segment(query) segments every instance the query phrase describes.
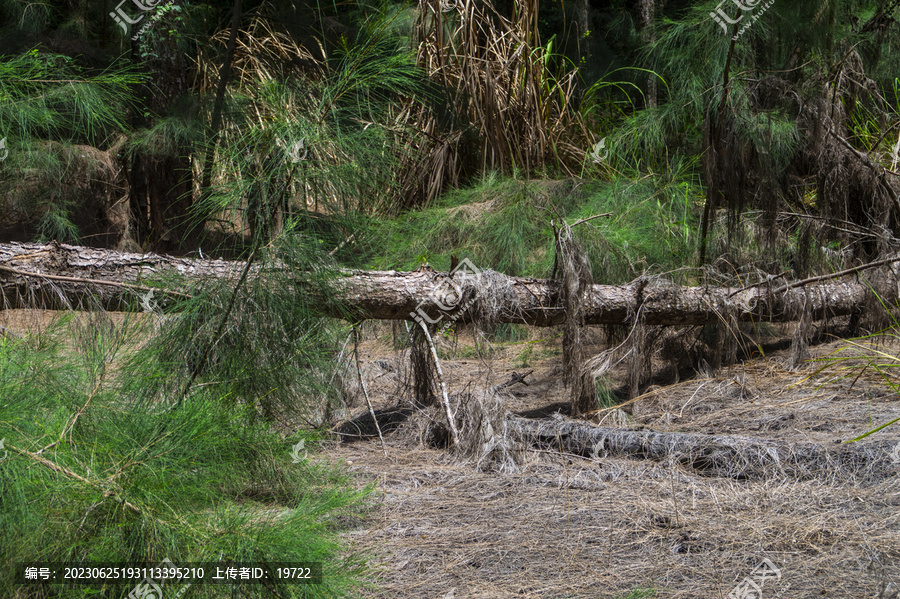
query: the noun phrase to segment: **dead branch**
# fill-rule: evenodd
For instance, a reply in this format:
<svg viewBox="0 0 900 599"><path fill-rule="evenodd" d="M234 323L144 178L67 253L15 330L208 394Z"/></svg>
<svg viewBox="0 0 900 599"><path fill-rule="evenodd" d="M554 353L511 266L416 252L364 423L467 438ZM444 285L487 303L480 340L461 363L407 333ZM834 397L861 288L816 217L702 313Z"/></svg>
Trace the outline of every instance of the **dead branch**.
<svg viewBox="0 0 900 599"><path fill-rule="evenodd" d="M626 457L673 462L704 475L740 479L770 479L773 475L805 480L821 479L867 481L880 480L890 475L893 466L890 455L896 441L842 444L830 447L814 443L792 443L736 436L692 434L595 426L578 421L560 420L534 420L510 416L510 426L535 445L596 459L608 457Z"/></svg>
<svg viewBox="0 0 900 599"><path fill-rule="evenodd" d="M387 457L387 453L384 438L366 387L361 371L359 353L359 325L355 323L352 333L354 337L354 354L357 373L360 386L362 390L371 416L375 425L385 457Z"/></svg>
<svg viewBox="0 0 900 599"><path fill-rule="evenodd" d="M451 409L439 359L433 340L427 326L424 321L420 320L418 322L423 330L425 339L430 349L436 371L437 380L441 395L443 405L452 437L452 441L453 447L459 447L459 433L455 423L455 419Z"/></svg>

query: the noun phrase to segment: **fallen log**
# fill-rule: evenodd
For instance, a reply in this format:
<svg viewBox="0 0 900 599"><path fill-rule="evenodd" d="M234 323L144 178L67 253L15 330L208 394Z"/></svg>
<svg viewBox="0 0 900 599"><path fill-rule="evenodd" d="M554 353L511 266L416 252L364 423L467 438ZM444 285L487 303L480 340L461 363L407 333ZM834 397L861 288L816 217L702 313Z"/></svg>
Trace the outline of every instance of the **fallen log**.
<svg viewBox="0 0 900 599"><path fill-rule="evenodd" d="M738 436L696 434L625 429L590 425L583 422L562 419L536 420L511 416L508 421L509 428L531 445L591 458L627 457L673 463L689 469L700 475L746 480L758 480L781 476L799 480L874 482L896 474L900 469L894 458L898 441L824 445L813 443L793 443Z"/></svg>
<svg viewBox="0 0 900 599"><path fill-rule="evenodd" d="M141 311L165 306L189 292L189 284L207 279L238 278L243 262L179 258L149 253L137 254L51 243L47 244L0 243L0 289L4 308L90 309L98 306L108 310ZM299 274L290 279L300 292L306 293L324 316L355 319L416 320L447 324L460 317L467 321L479 319L544 327L562 324L567 319L559 281L511 277L493 271L441 273L425 266L414 272L380 271L339 271L331 292L324 295ZM740 321L789 322L799 320L805 313L812 321L860 312L873 302L873 287L855 272L838 281L819 281L803 285L796 283L777 287L775 283L738 288L676 286L660 278L642 278L627 285L592 285L585 295L584 320L586 325L641 323L647 325L702 325L728 318ZM878 270L876 289L882 301L893 304L897 298L900 273L893 262ZM251 277L268 276L272 268L253 267Z"/></svg>

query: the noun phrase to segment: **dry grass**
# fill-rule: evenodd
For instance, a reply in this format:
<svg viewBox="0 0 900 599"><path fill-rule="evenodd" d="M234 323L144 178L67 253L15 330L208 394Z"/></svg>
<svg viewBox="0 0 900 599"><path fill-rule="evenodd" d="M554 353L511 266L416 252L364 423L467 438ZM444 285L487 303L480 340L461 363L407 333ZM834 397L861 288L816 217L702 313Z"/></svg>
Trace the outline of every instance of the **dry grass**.
<svg viewBox="0 0 900 599"><path fill-rule="evenodd" d="M335 458L346 460L361 484L374 481L380 494L368 521L346 536L357 547L370 551L381 568L369 597L447 597L622 598L639 589L654 589L653 598L725 597L766 558L780 568L781 580L769 579L762 596L895 598L900 585L900 484L896 475L862 484L824 480L799 480L783 473L753 482L706 476L673 463L614 457L589 458L552 451L526 450L517 473L481 472L442 451L420 447L399 428L388 439L388 457L370 440L343 443L332 450ZM751 437L826 444L851 437L900 412L900 400L886 395L876 377L862 376L850 390L850 381L817 389L815 382L793 385L815 369L808 364L798 373L787 370L788 350L723 370L718 375L650 389L626 406L624 427ZM562 409L569 398L561 383L561 356L547 352L528 366L535 371L528 386L515 386L506 406L513 411L550 414L549 404ZM477 379L501 384L526 343L499 345L488 359L445 360L444 367L454 391ZM370 391L386 406L397 398L395 380L375 363L393 359L384 344L372 340L363 347L372 376L381 376ZM829 353L835 344L810 347L815 356ZM896 439L899 433L887 429L874 440ZM558 347L559 339L539 346Z"/></svg>
<svg viewBox="0 0 900 599"><path fill-rule="evenodd" d="M442 597L454 587L459 597L619 597L637 588L657 588L657 597L722 597L766 557L783 571L782 586L790 585L790 596L876 597L882 580L900 578L898 520L900 489L896 479L868 488L838 488L817 483L782 480L751 484L699 477L651 463L622 459L590 460L536 452L519 474L481 474L466 466L450 464L442 452L391 448L386 459L372 442L338 447L336 455L351 461L361 480L377 481L381 496L371 521L350 536L356 546L372 551L381 562L380 591L369 596L400 597Z"/></svg>
<svg viewBox="0 0 900 599"><path fill-rule="evenodd" d="M504 16L490 4L466 0L443 3L419 0L416 29L418 61L431 80L443 88L448 97L443 101L457 124L448 128L441 121L447 119L432 112L404 112L418 132L418 142L411 142L412 155L424 157L403 169L408 173L405 194L408 204L428 204L448 185L456 184L467 169L477 168L480 172L521 170L529 174L553 165L573 176L580 170L590 139L585 123L576 109L577 70L568 65L556 67L551 45L542 45L538 32L538 1L517 2L511 17ZM469 164L459 158L460 154L467 155Z"/></svg>

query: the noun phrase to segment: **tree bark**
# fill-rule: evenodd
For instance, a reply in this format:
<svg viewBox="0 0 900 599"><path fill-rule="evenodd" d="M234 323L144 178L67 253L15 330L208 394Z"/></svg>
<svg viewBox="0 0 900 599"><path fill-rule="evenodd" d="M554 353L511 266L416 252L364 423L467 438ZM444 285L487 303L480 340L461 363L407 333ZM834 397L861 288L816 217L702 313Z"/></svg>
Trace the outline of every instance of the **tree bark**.
<svg viewBox="0 0 900 599"><path fill-rule="evenodd" d="M645 50L650 48L656 41L654 21L657 7L657 0L626 0L626 6L631 13L638 36ZM655 108L657 104L657 88L654 73L649 73L643 83L644 103L645 108Z"/></svg>
<svg viewBox="0 0 900 599"><path fill-rule="evenodd" d="M0 244L0 289L4 308L85 309L100 307L109 310L146 311L150 287L154 288L153 303L163 308L188 289L188 283L208 278L238 278L244 263L219 260L198 260L147 253L137 254L52 243L48 244ZM789 322L799 320L807 309L811 321L858 313L874 302L873 286L884 303L893 304L897 298L900 269L896 263L867 271L868 281L856 272L838 281L816 280L803 285L778 287L778 282L746 288L680 287L659 279L641 279L627 285L592 285L584 294L584 325L629 324L638 319L645 325L705 325L728 317L741 321ZM543 327L561 325L567 318L559 281L510 277L489 270L476 274L457 271L452 278L426 267L412 272L380 271L340 271L327 297L296 274L292 283L326 316L352 319L413 320L421 318L446 324L457 319L468 322L490 314L494 322L517 323ZM447 307L448 290L457 300L457 307L469 305L460 317L460 310L441 311ZM250 277L264 276L259 266L253 266Z"/></svg>

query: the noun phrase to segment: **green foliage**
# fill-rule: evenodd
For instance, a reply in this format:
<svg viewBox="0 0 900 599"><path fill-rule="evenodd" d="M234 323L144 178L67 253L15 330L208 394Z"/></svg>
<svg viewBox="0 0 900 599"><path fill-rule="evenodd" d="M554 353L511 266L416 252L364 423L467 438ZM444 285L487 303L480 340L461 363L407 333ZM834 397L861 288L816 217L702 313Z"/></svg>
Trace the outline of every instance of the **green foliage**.
<svg viewBox="0 0 900 599"><path fill-rule="evenodd" d="M0 534L21 542L0 548L2 563L29 561L171 561L323 562L325 584L271 589L260 586L239 589L247 597L332 597L350 595L365 569L361 558L343 551L337 539L341 519L354 515L365 492L352 491L344 474L311 458L295 459L290 448L301 440L314 452L316 435L298 432L285 439L276 430L296 430L297 422L318 418L328 402L337 399L332 389L334 333L327 322L316 318L308 306L329 297L327 260L305 236L288 230L265 248L258 248L257 270L240 282L198 284L173 317L154 313L116 325L102 313L68 318L50 333L15 341L0 336L0 434L13 456L0 467ZM89 587L61 590L55 597L120 597L121 589L106 589L95 595ZM20 593L9 568L0 581L0 595L32 596ZM213 586L197 588L195 596L220 598L233 590ZM297 292L293 280L304 277L310 297ZM275 271L275 263L286 278L258 273Z"/></svg>
<svg viewBox="0 0 900 599"><path fill-rule="evenodd" d="M551 219L565 218L570 224L597 214L611 213L611 217L592 220L577 226L577 231L589 255L595 280L599 283L619 283L629 281L646 270L676 270L693 256L700 187L690 173L690 166L673 165L667 176L633 182L623 178L612 182L588 182L576 188L567 182L527 181L489 177L471 189L454 191L433 207L407 213L394 221L375 223L370 233L375 253L372 266L378 268L416 269L425 255L437 270L449 269L451 253L469 259L480 269L490 268L513 276L547 277L552 270L554 253Z"/></svg>
<svg viewBox="0 0 900 599"><path fill-rule="evenodd" d="M625 595L620 597L619 599L642 599L655 597L658 592L654 589L636 589Z"/></svg>
<svg viewBox="0 0 900 599"><path fill-rule="evenodd" d="M110 146L114 136L127 129L129 116L134 105L133 88L145 79L130 66L119 64L102 72L88 73L71 58L34 49L23 55L0 57L0 139L5 140L3 167L0 171L0 204L17 224L36 224L39 238L71 242L79 241L80 232L72 216L109 189L97 189L115 177L98 147Z"/></svg>
<svg viewBox="0 0 900 599"><path fill-rule="evenodd" d="M513 361L513 365L519 368L525 368L529 367L534 356L534 350L533 345L527 344L523 349L516 357Z"/></svg>
<svg viewBox="0 0 900 599"><path fill-rule="evenodd" d="M301 436L284 439L262 423L252 423L244 410L231 408L214 386L199 387L179 409L173 411L167 401L146 402L132 392L141 383L153 385L155 377L173 375L157 369L146 369L141 382L119 367L153 329L155 316L114 324L103 314L76 319L67 317L48 333L17 340L0 336L0 432L10 453L0 466L0 536L17 541L0 545L0 560L6 564L29 561L161 562L166 557L177 563L230 559L244 561L323 562L325 583L320 586L293 586L270 591L258 585L239 590L245 597L346 597L364 570L360 558L341 551L336 536L340 520L353 512L363 494L350 490L344 474L314 459L291 460L291 447ZM53 587L52 597L119 597L128 591L120 588ZM13 582L13 567L0 572L0 592L4 596L37 597L38 589ZM194 597L230 597L231 588L207 586L190 591ZM308 446L315 446L313 437L306 436Z"/></svg>
<svg viewBox="0 0 900 599"><path fill-rule="evenodd" d="M155 119L147 128L134 131L129 137L126 149L130 157L139 154L156 158L177 157L187 150L200 147L204 136L205 130L201 122L196 119L193 114L195 107L192 102L185 100L172 107L171 114Z"/></svg>
<svg viewBox="0 0 900 599"><path fill-rule="evenodd" d="M43 33L50 21L53 12L51 3L35 2L28 0L0 0L0 15L9 23L15 23L17 30L33 33Z"/></svg>
<svg viewBox="0 0 900 599"><path fill-rule="evenodd" d="M81 140L95 146L104 146L112 132L126 130L130 110L134 105L133 88L145 80L133 67L121 64L98 74L87 74L68 56L43 52L35 49L23 55L3 58L0 62L0 138L5 137L25 143L34 138L77 141Z"/></svg>
<svg viewBox="0 0 900 599"><path fill-rule="evenodd" d="M56 203L50 204L46 211L41 217L38 224L38 228L39 240L46 241L54 240L65 243L78 243L79 235L78 227L72 221L69 212L73 207L71 203Z"/></svg>
<svg viewBox="0 0 900 599"><path fill-rule="evenodd" d="M333 322L317 318L311 309L313 303L322 304L328 301L330 275L326 267L328 257L322 254L310 236L287 230L268 246L257 250L259 256L254 265L254 272L267 271L265 280L254 273L241 285L230 279L203 283L161 332L136 357L128 369L140 384L134 392L148 402L169 401L184 395L184 381L192 378L227 404L245 408L243 414L249 418L263 417L270 421L289 419L298 414L315 414L341 399L331 384L337 335ZM299 295L295 282L299 277L308 282L315 297ZM175 374L145 381L137 375L148 369Z"/></svg>
<svg viewBox="0 0 900 599"><path fill-rule="evenodd" d="M529 339L529 332L527 327L523 325L506 323L498 323L494 331L492 337L494 341L503 342L517 342Z"/></svg>
<svg viewBox="0 0 900 599"><path fill-rule="evenodd" d="M183 34L185 23L185 18L182 13L184 8L175 2L157 6L138 27L139 35L137 47L139 56L143 60L160 60L159 47L167 47L171 50L183 52L189 50L190 46ZM133 34L138 36L138 31Z"/></svg>
<svg viewBox="0 0 900 599"><path fill-rule="evenodd" d="M489 268L512 275L526 275L536 271L534 251L546 252L548 242L552 248L552 236L549 232L548 208L555 203L566 204L570 210L575 201L571 198L549 198L539 184L489 176L472 189L452 192L434 207L411 212L392 222L376 223L373 238L387 240L385 263L378 263L388 268L410 269L418 267L421 255L429 256L435 268L449 268L450 253L469 258L480 268ZM543 265L553 259L544 256Z"/></svg>
<svg viewBox="0 0 900 599"><path fill-rule="evenodd" d="M616 79L612 76L620 72L629 72L634 74L655 77L665 84L664 80L651 70L630 67L613 70L590 85L585 92L580 104L580 111L584 118L589 119L593 127L602 131L617 125L623 118L627 118L635 109L634 95L642 97L643 93L638 85L632 81Z"/></svg>
<svg viewBox="0 0 900 599"><path fill-rule="evenodd" d="M260 60L244 66L239 84L229 99L220 142L217 183L207 203L197 206L197 216L202 219L218 214L249 226L254 235L261 230L271 232L276 218L290 218L292 211L324 213L340 218L392 210L391 199L398 181L396 168L402 155L402 129L395 125L393 113L402 101L424 95L424 80L405 41L393 32L392 24L397 15L376 15L361 24L356 40L344 39L332 56L318 65L319 75L299 77L273 77L280 55L268 56L276 50L261 39L250 40L261 45ZM257 57L239 57L243 63Z"/></svg>
<svg viewBox="0 0 900 599"><path fill-rule="evenodd" d="M611 382L606 377L597 377L595 381L596 394L597 398L597 403L600 408L610 408L619 404L622 400L617 396L612 388Z"/></svg>

